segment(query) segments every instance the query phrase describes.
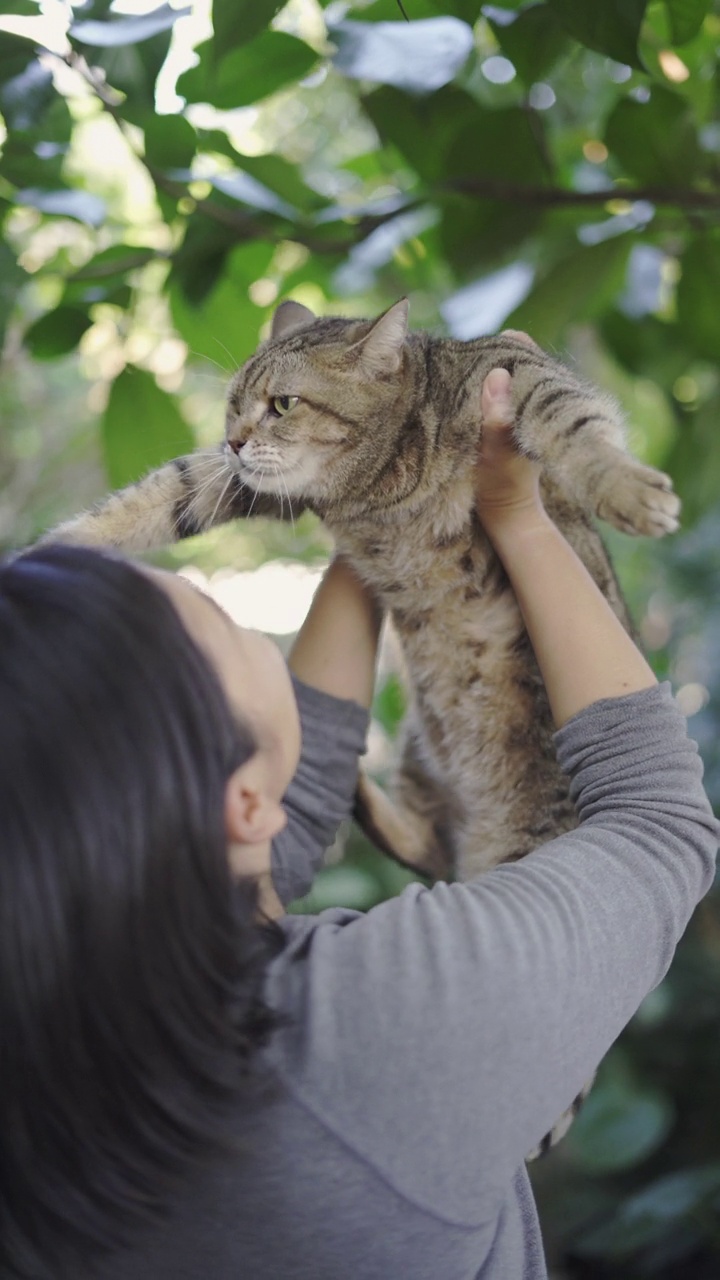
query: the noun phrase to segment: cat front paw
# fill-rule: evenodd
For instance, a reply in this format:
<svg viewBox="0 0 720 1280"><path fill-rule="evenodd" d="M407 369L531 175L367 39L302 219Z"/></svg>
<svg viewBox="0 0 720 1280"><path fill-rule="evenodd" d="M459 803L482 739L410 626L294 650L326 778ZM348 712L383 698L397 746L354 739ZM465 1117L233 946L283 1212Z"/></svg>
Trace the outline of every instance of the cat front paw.
<svg viewBox="0 0 720 1280"><path fill-rule="evenodd" d="M661 537L678 529L681 504L673 489L670 477L631 458L625 458L622 465L606 471L596 493L595 511L599 518L628 534Z"/></svg>

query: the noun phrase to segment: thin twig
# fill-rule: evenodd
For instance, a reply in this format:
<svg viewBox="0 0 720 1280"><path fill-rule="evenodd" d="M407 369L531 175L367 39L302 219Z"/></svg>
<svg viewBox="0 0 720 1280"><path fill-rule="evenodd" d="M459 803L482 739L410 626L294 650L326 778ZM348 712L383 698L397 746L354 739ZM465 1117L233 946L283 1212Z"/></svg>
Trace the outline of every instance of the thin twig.
<svg viewBox="0 0 720 1280"><path fill-rule="evenodd" d="M621 185L592 191L583 191L554 187L535 187L489 179L459 178L450 180L442 185L442 189L502 202L543 206L581 205L602 205L612 201L622 200L631 203L642 201L654 204L674 205L679 208L711 209L720 208L720 191L702 191L686 188L660 187L626 187Z"/></svg>

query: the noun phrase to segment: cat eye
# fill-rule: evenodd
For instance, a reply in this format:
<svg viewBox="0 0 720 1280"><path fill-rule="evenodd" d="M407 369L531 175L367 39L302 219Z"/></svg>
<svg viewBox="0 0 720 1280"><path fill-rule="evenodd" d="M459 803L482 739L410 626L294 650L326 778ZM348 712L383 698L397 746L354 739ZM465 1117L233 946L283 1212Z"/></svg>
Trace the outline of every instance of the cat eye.
<svg viewBox="0 0 720 1280"><path fill-rule="evenodd" d="M271 403L271 407L278 416L282 416L288 413L299 402L299 396L280 395L272 398Z"/></svg>

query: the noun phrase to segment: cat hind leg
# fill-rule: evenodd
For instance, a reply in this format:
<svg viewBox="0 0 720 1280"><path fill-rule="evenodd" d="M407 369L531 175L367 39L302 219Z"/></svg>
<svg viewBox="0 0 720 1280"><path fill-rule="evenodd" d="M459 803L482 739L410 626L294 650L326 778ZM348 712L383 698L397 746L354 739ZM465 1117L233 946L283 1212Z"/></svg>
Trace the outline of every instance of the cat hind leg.
<svg viewBox="0 0 720 1280"><path fill-rule="evenodd" d="M418 796L420 803L415 805L408 793L415 784L401 777L397 792L391 797L372 779L361 771L358 778L353 814L354 820L367 837L380 851L409 869L432 879L446 879L451 871L452 860L448 848L444 848L438 837L436 822L426 793Z"/></svg>
<svg viewBox="0 0 720 1280"><path fill-rule="evenodd" d="M545 1155L555 1146L559 1143L568 1131L593 1086L594 1077L585 1084L571 1105L562 1115L540 1142L525 1158L527 1163Z"/></svg>

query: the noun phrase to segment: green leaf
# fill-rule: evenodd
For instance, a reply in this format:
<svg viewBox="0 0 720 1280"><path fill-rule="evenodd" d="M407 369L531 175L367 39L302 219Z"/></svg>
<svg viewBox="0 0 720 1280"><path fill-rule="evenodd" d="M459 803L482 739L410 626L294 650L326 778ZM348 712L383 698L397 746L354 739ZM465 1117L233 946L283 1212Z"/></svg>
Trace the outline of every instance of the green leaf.
<svg viewBox="0 0 720 1280"><path fill-rule="evenodd" d="M320 195L306 186L297 167L280 156L275 154L248 156L237 150L223 131L217 129L198 132L198 151L202 153L218 153L231 159L236 168L246 173L295 208L308 212L318 209L326 203Z"/></svg>
<svg viewBox="0 0 720 1280"><path fill-rule="evenodd" d="M425 181L432 182L438 179L444 167L445 150L463 127L474 120L476 111L481 110L468 94L453 86L445 87L429 98L415 98L387 85L362 98L363 108L375 127L383 143L392 143Z"/></svg>
<svg viewBox="0 0 720 1280"><path fill-rule="evenodd" d="M128 272L144 265L156 257L158 252L154 249L123 244L116 244L95 255L69 278L69 282L84 282L100 281L121 276Z"/></svg>
<svg viewBox="0 0 720 1280"><path fill-rule="evenodd" d="M63 163L66 148L62 145L49 147L50 154L43 154L43 147L38 148L29 135L10 133L4 143L0 159L0 174L16 187L33 191L48 183L54 183L61 188Z"/></svg>
<svg viewBox="0 0 720 1280"><path fill-rule="evenodd" d="M8 16L35 17L38 16L40 0L3 0L3 7L0 16L4 18Z"/></svg>
<svg viewBox="0 0 720 1280"><path fill-rule="evenodd" d="M664 1141L673 1121L673 1107L665 1095L657 1091L603 1084L599 1082L585 1102L566 1140L568 1152L574 1163L589 1172L596 1174L628 1169L641 1162Z"/></svg>
<svg viewBox="0 0 720 1280"><path fill-rule="evenodd" d="M548 176L537 128L523 109L514 107L488 111L468 94L453 86L447 86L428 98L413 98L391 87L378 89L363 100L363 106L383 140L393 143L426 182L452 186L454 180L491 180L528 185L546 185ZM469 185L467 193L477 199L479 193Z"/></svg>
<svg viewBox="0 0 720 1280"><path fill-rule="evenodd" d="M543 220L544 212L541 207L519 201L505 202L456 196L442 198L442 219L439 232L442 254L455 271L458 280L462 282L475 276L479 268L497 267L510 254L516 258L524 242L536 231Z"/></svg>
<svg viewBox="0 0 720 1280"><path fill-rule="evenodd" d="M701 29L705 18L712 8L712 0L665 0L665 5L667 10L673 44L682 45L693 39Z"/></svg>
<svg viewBox="0 0 720 1280"><path fill-rule="evenodd" d="M72 0L71 8L80 9L84 19L106 19L115 0Z"/></svg>
<svg viewBox="0 0 720 1280"><path fill-rule="evenodd" d="M605 54L620 62L644 70L638 52L638 42L642 21L648 0L592 0L591 4L575 0L546 0L560 23L568 33L588 48Z"/></svg>
<svg viewBox="0 0 720 1280"><path fill-rule="evenodd" d="M145 159L158 170L189 168L196 151L197 135L191 124L182 115L158 115L154 113L147 116L144 130L145 138Z"/></svg>
<svg viewBox="0 0 720 1280"><path fill-rule="evenodd" d="M254 304L247 291L253 283L266 275L275 251L274 246L255 241L235 248L227 257L213 287L202 295L202 305L193 305L188 299L186 289L182 287L176 273L171 274L170 299L173 322L193 354L224 365L228 361L240 364L252 354L257 347L260 328L268 313Z"/></svg>
<svg viewBox="0 0 720 1280"><path fill-rule="evenodd" d="M350 9L353 19L370 23L385 22L394 22L400 19L401 15L397 0L372 0L368 5L356 8L351 4ZM408 6L403 4L411 21L437 16L437 9L432 0L412 0L412 13L408 12ZM328 7L334 0L320 0L321 7ZM451 6L449 4L445 12L448 12Z"/></svg>
<svg viewBox="0 0 720 1280"><path fill-rule="evenodd" d="M409 25L417 21L435 17L451 15L472 26L480 17L481 0L403 0L403 5L410 21ZM402 17L397 0L374 0L374 3L353 10L352 17L360 21L371 22L396 22ZM325 8L331 0L320 0ZM518 4L525 0L517 0Z"/></svg>
<svg viewBox="0 0 720 1280"><path fill-rule="evenodd" d="M473 35L470 26L452 17L437 18L408 23L399 22L372 24L346 20L331 27L330 35L338 50L333 59L335 68L347 77L393 85L408 92L428 94L448 83L465 64L473 47Z"/></svg>
<svg viewBox="0 0 720 1280"><path fill-rule="evenodd" d="M39 43L33 38L0 29L0 75L4 79L9 75L18 75Z"/></svg>
<svg viewBox="0 0 720 1280"><path fill-rule="evenodd" d="M218 62L231 50L252 40L268 27L275 15L284 4L286 0L213 0L213 29L212 52L214 60Z"/></svg>
<svg viewBox="0 0 720 1280"><path fill-rule="evenodd" d="M160 33L172 28L176 20L191 13L191 8L175 9L168 4L164 4L144 15L134 16L110 17L109 21L81 21L72 24L68 33L71 39L94 48L105 48L136 44L149 39Z"/></svg>
<svg viewBox="0 0 720 1280"><path fill-rule="evenodd" d="M294 221L299 214L293 207L247 173L241 170L236 170L216 175L210 180L214 188L233 200L256 209L273 213L284 219Z"/></svg>
<svg viewBox="0 0 720 1280"><path fill-rule="evenodd" d="M158 257L156 250L121 244L111 247L94 256L90 261L66 279L62 299L63 303L88 305L95 302L104 301L124 306L129 303L131 291L126 279L128 274Z"/></svg>
<svg viewBox="0 0 720 1280"><path fill-rule="evenodd" d="M229 252L238 239L232 230L201 218L193 217L188 222L183 243L174 256L170 282L178 287L191 306L198 306L214 287L222 272Z"/></svg>
<svg viewBox="0 0 720 1280"><path fill-rule="evenodd" d="M680 330L691 350L716 364L720 350L720 257L720 238L717 234L708 233L695 237L681 260L682 273L677 290L677 311Z"/></svg>
<svg viewBox="0 0 720 1280"><path fill-rule="evenodd" d="M109 483L114 488L121 487L138 479L148 471L175 457L192 450L195 445L193 433L179 411L175 399L160 389L152 375L135 367L128 366L114 381L101 427L104 454Z"/></svg>
<svg viewBox="0 0 720 1280"><path fill-rule="evenodd" d="M227 110L254 103L307 75L317 61L318 55L304 42L283 32L266 31L247 44L232 51L217 66L214 61L212 42L208 41L198 47L199 64L181 75L177 83L177 92L191 102L208 103L220 109Z"/></svg>
<svg viewBox="0 0 720 1280"><path fill-rule="evenodd" d="M167 27L137 44L111 45L85 52L93 66L98 67L103 71L109 84L126 95L126 101L122 104L121 113L124 120L143 127L148 111L155 110L155 89L158 76L167 56L172 38L172 27Z"/></svg>
<svg viewBox="0 0 720 1280"><path fill-rule="evenodd" d="M626 263L632 244L631 237L626 235L604 241L596 245L576 250L558 262L533 289L527 299L505 320L505 327L525 330L544 348L553 348L561 346L567 327L572 323L598 314L619 292L623 283Z"/></svg>
<svg viewBox="0 0 720 1280"><path fill-rule="evenodd" d="M617 310L610 309L601 319L600 331L606 346L620 364L636 376L653 380L669 391L678 377L685 373L690 359L687 347L683 343L679 325L645 314L639 324L636 317L630 317Z"/></svg>
<svg viewBox="0 0 720 1280"><path fill-rule="evenodd" d="M523 9L515 16L508 14L512 21L501 21L489 17L489 23L504 53L513 64L525 85L531 85L545 76L570 46L569 37L552 10L547 3L534 3Z"/></svg>
<svg viewBox="0 0 720 1280"><path fill-rule="evenodd" d="M720 396L716 395L691 414L684 415L681 428L677 434L672 448L663 464L673 477L683 502L682 520L684 529L691 528L705 512L717 512L718 480L720 473L720 433L717 428L720 417ZM719 537L706 558L709 565L717 564ZM715 777L719 776L717 763L714 770ZM714 597L720 599L720 594L714 589ZM716 745L713 754L719 755ZM715 634L720 634L720 626Z"/></svg>
<svg viewBox="0 0 720 1280"><path fill-rule="evenodd" d="M626 172L643 184L684 187L692 184L703 161L691 110L687 102L660 86L654 86L648 103L625 98L618 103L607 121L604 140L611 153L622 165Z"/></svg>
<svg viewBox="0 0 720 1280"><path fill-rule="evenodd" d="M245 172L293 206L309 212L322 206L325 202L319 194L305 185L297 167L277 155L244 156L236 154L239 167Z"/></svg>
<svg viewBox="0 0 720 1280"><path fill-rule="evenodd" d="M43 67L34 57L20 73L0 85L0 108L8 130L21 131L33 129L39 122L49 104L54 98L53 79L51 71Z"/></svg>
<svg viewBox="0 0 720 1280"><path fill-rule="evenodd" d="M448 154L440 159L444 170L443 179L462 178L490 179L519 185L542 186L547 184L549 176L545 157L542 147L542 124L534 121L522 107L508 107L490 111L477 108L472 119L466 121L450 144Z"/></svg>
<svg viewBox="0 0 720 1280"><path fill-rule="evenodd" d="M51 359L66 354L75 349L81 338L92 323L87 313L76 307L61 305L32 324L24 334L24 343L33 357L40 360Z"/></svg>

